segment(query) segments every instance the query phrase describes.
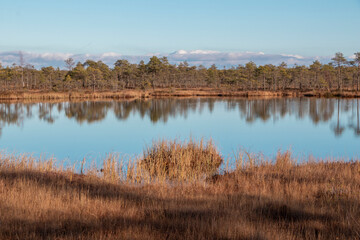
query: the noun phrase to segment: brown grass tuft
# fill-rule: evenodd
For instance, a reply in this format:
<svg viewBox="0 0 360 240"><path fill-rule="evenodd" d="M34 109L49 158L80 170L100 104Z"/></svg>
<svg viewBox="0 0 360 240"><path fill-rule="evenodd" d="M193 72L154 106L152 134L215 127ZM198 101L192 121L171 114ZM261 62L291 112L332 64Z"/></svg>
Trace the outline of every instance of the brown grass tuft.
<svg viewBox="0 0 360 240"><path fill-rule="evenodd" d="M139 163L140 167L148 172L150 176L160 179L168 179L173 180L175 179L179 181L199 179L213 174L217 172L219 167L223 163L223 158L219 153L211 140L205 144L203 139L197 142L191 139L187 142L181 142L177 140L171 141L164 140L155 142L153 142L152 146L144 150L144 155Z"/></svg>

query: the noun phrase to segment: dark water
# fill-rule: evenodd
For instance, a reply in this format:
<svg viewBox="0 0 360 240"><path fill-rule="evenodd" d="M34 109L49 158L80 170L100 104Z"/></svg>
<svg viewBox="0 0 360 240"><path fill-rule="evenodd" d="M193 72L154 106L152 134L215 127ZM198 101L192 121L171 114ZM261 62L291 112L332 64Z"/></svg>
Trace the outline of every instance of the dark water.
<svg viewBox="0 0 360 240"><path fill-rule="evenodd" d="M60 159L68 159L72 161L78 161L84 157L100 160L106 153L115 152L127 155L140 154L145 146L151 144L152 140L161 138L174 139L172 138L186 139L190 136L197 139L203 137L207 139L212 138L223 155L227 157L240 147L252 152L261 152L271 157L280 149L284 150L291 148L295 155L302 157L310 155L317 157L358 157L360 153L359 99L345 99L285 98L283 99L258 100L236 99L162 99L127 101L42 103L29 104L25 103L0 103L0 149L10 153L14 152L19 153L27 152L36 155L45 154Z"/></svg>

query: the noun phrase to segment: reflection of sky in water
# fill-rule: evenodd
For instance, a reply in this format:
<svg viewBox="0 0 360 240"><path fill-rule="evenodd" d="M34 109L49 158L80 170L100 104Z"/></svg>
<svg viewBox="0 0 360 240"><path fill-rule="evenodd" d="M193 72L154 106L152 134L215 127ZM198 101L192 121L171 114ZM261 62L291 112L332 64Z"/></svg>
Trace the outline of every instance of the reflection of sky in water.
<svg viewBox="0 0 360 240"><path fill-rule="evenodd" d="M279 148L285 150L291 148L297 156L312 154L317 157L333 156L338 157L344 156L348 157L359 156L360 136L356 136L355 131L358 126L358 108L360 100L314 99L243 100L222 100L174 99L172 100L156 100L129 102L83 103L67 103L53 104L51 112L49 104L8 105L0 103L1 125L0 149L10 152L25 152L37 154L44 153L48 156L53 155L58 159L63 159L67 158L78 161L84 157L101 159L106 153L113 152L123 153L132 155L141 153L142 149L154 139L164 138L171 139L175 138L186 139L191 136L197 139L201 137L212 138L224 156L230 156L237 148L242 147L251 152L262 152L268 156L273 156ZM335 135L336 129L342 130L341 134ZM339 123L338 120L338 102L339 104Z"/></svg>

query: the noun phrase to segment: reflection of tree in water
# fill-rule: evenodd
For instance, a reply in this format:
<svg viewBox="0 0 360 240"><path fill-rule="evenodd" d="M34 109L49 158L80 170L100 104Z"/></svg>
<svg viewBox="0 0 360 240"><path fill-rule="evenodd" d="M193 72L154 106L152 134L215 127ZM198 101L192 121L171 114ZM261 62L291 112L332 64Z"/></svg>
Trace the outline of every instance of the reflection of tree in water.
<svg viewBox="0 0 360 240"><path fill-rule="evenodd" d="M359 111L360 105L359 107L360 103L360 100L358 99L356 99L356 104L353 104L354 109L355 107L355 113L356 111L355 116L356 114L355 124L354 121L351 121L349 125L350 128L353 129L354 133L356 136L360 136L360 119L359 115L360 115ZM354 106L355 105L357 106Z"/></svg>
<svg viewBox="0 0 360 240"><path fill-rule="evenodd" d="M341 136L343 132L345 129L345 127L340 124L340 99L337 99L337 122L335 126L334 124L332 128L336 136Z"/></svg>
<svg viewBox="0 0 360 240"><path fill-rule="evenodd" d="M247 100L240 100L242 101L238 104L238 108L240 111L241 116L243 119L244 117L247 122L251 123L255 121L256 119L260 119L265 122L271 117L271 113L272 107L271 109L272 104L270 101L263 99L259 100L251 100L245 101Z"/></svg>
<svg viewBox="0 0 360 240"><path fill-rule="evenodd" d="M14 103L16 104L0 104L0 135L1 137L2 129L7 125L15 125L20 126L24 123L23 122L26 117L29 118L32 116L31 111L31 106L28 106L24 107L24 105L19 103Z"/></svg>
<svg viewBox="0 0 360 240"><path fill-rule="evenodd" d="M353 130L355 134L360 136L359 115L359 99L353 100L302 98L252 99L217 99L213 98L207 99L203 98L197 99L172 99L156 99L144 100L140 99L131 101L95 102L46 103L28 104L0 104L0 130L7 124L12 124L21 125L25 119L31 118L37 108L38 118L50 123L54 123L59 116L53 112L61 113L64 112L67 118L74 119L79 123L85 122L90 123L100 121L106 118L108 112L112 111L117 119L122 120L128 119L131 114L138 114L143 118L149 118L154 124L160 121L167 122L169 118L174 118L179 117L187 118L189 113L207 111L212 114L215 109L215 104L219 102L225 104L226 111L239 111L241 119L244 119L248 124L259 120L266 123L270 118L275 122L287 116L293 116L298 119L302 119L308 116L314 124L330 121L335 113L336 121L330 125L336 136L340 136L344 132L345 128L341 123L340 115L353 111L353 117L348 117L349 121L348 128Z"/></svg>
<svg viewBox="0 0 360 240"><path fill-rule="evenodd" d="M209 99L208 100L208 108L211 114L213 112L215 103L215 99L211 98Z"/></svg>
<svg viewBox="0 0 360 240"><path fill-rule="evenodd" d="M78 102L76 103L69 103L64 106L65 115L69 118L74 118L77 122L82 123L84 122L91 123L103 120L105 118L108 111L112 106L112 102Z"/></svg>
<svg viewBox="0 0 360 240"><path fill-rule="evenodd" d="M360 100L358 99L355 101L357 102L356 107L357 105L357 121L356 128L354 128L354 130L356 134L356 135L360 135L360 127L359 112L359 107L360 109L359 104Z"/></svg>
<svg viewBox="0 0 360 240"><path fill-rule="evenodd" d="M115 115L118 119L125 120L129 117L130 113L139 113L142 118L148 116L153 123L160 121L167 122L169 117L175 117L179 115L185 118L187 117L189 111L196 111L198 106L198 99L154 99L152 100L137 100L129 102L118 102L114 103L114 111Z"/></svg>
<svg viewBox="0 0 360 240"><path fill-rule="evenodd" d="M248 123L252 123L258 119L264 121L262 122L267 122L272 116L275 122L278 116L284 117L290 111L290 107L287 99L260 99L248 100L244 99L239 103L238 108L239 108L241 117L245 119Z"/></svg>
<svg viewBox="0 0 360 240"><path fill-rule="evenodd" d="M137 108L136 105L139 105L138 100L136 100L132 102L115 102L114 105L114 113L117 119L124 120L125 120L129 117L130 113L136 109L137 109L140 114L140 115L143 119L144 113L144 109L141 107L142 105Z"/></svg>
<svg viewBox="0 0 360 240"><path fill-rule="evenodd" d="M359 112L359 107L360 109L359 104L360 100L358 99L356 100L357 104L356 103L357 107L357 121L356 128L354 128L354 130L356 134L356 135L360 135L360 127Z"/></svg>
<svg viewBox="0 0 360 240"><path fill-rule="evenodd" d="M22 105L17 103L15 104L0 104L0 115L1 125L6 124L4 123L11 124L15 124L20 126L22 124L24 117L24 109Z"/></svg>
<svg viewBox="0 0 360 240"><path fill-rule="evenodd" d="M330 120L333 115L335 107L334 106L334 99L318 99L312 98L310 99L309 100L309 115L314 124L316 124L320 122L326 122Z"/></svg>
<svg viewBox="0 0 360 240"><path fill-rule="evenodd" d="M1 137L2 129L7 125L15 125L20 126L24 123L23 122L25 116L23 115L27 115L29 114L24 113L24 109L21 104L0 104L0 135Z"/></svg>
<svg viewBox="0 0 360 240"><path fill-rule="evenodd" d="M39 119L43 120L49 123L54 123L55 119L52 113L53 109L53 107L56 105L53 103L40 103L38 109Z"/></svg>

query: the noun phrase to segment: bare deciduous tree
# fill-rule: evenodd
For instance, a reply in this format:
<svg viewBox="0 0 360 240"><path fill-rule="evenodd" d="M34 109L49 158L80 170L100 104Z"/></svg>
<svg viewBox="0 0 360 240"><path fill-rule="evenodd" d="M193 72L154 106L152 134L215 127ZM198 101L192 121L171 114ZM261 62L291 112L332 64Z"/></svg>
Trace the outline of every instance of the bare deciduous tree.
<svg viewBox="0 0 360 240"><path fill-rule="evenodd" d="M74 67L75 63L73 59L74 58L69 58L64 61L66 65L66 68L70 71L72 71L73 67Z"/></svg>

